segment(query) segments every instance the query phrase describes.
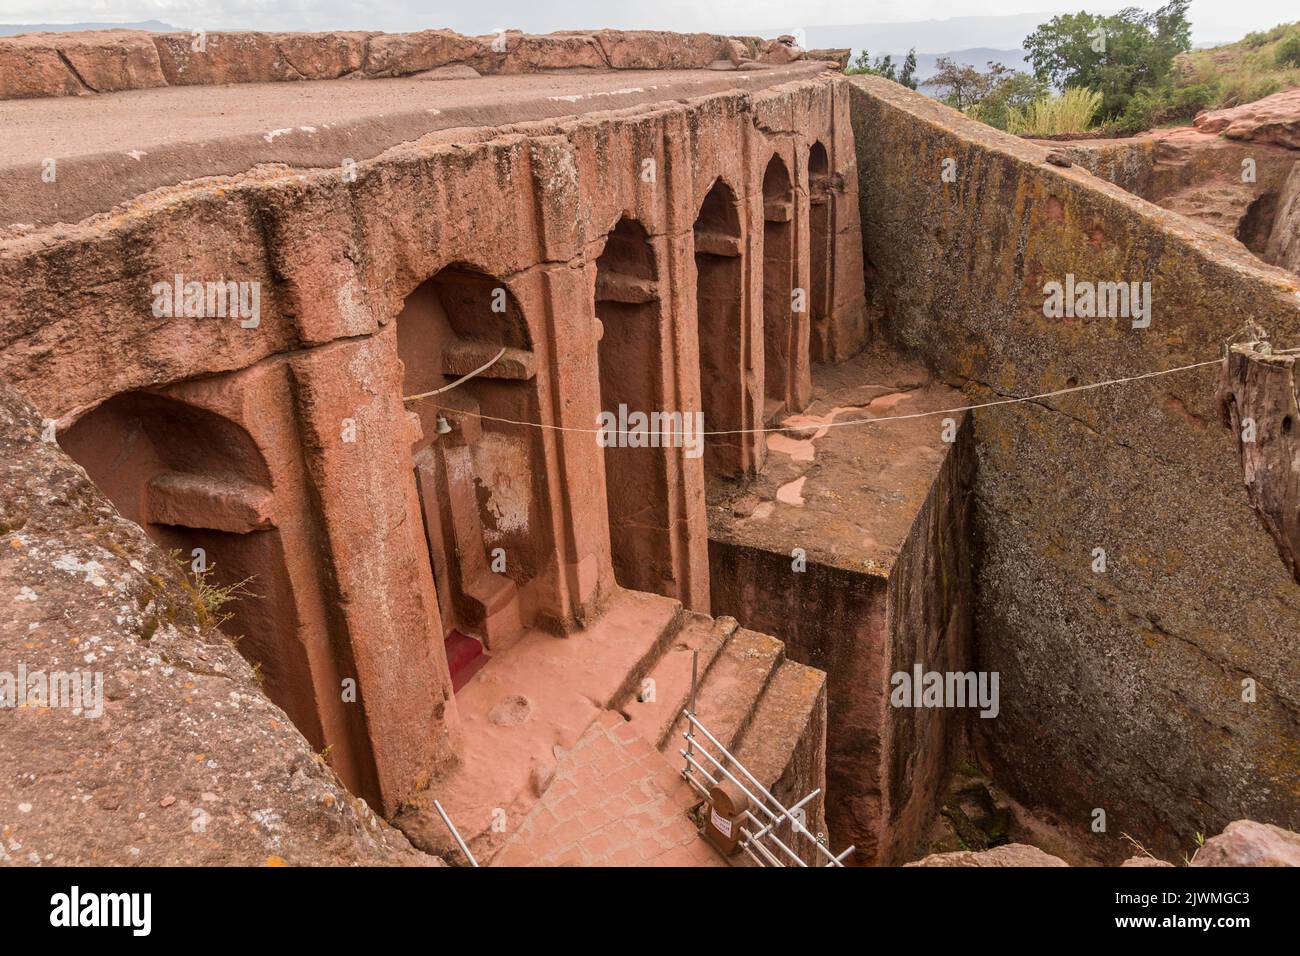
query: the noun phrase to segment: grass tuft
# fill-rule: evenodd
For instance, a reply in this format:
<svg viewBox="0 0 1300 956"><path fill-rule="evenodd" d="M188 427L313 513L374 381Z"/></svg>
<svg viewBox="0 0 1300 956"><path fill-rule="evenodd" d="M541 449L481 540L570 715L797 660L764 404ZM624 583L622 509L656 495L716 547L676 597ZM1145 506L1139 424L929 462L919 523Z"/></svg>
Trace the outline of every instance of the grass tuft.
<svg viewBox="0 0 1300 956"><path fill-rule="evenodd" d="M1063 93L1042 97L1023 109L1010 106L1007 116L1007 130L1014 134L1026 136L1048 136L1088 131L1102 101L1102 92L1081 88L1066 89Z"/></svg>

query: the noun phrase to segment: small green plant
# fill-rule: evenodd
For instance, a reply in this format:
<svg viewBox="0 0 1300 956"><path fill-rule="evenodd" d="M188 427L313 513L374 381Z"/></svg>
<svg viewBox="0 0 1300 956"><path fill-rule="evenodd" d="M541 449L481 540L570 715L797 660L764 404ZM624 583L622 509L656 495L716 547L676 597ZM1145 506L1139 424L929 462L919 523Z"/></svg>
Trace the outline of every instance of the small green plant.
<svg viewBox="0 0 1300 956"><path fill-rule="evenodd" d="M1102 93L1081 87L1066 89L1062 94L1041 97L1025 108L1010 107L1007 113L1007 132L1027 136L1048 136L1084 132L1090 128L1094 117L1102 101Z"/></svg>
<svg viewBox="0 0 1300 956"><path fill-rule="evenodd" d="M222 610L226 605L239 598L252 596L246 586L252 581L252 577L224 586L215 585L209 581L210 570L201 575L194 574L195 608L201 626L219 628L227 622L232 615Z"/></svg>
<svg viewBox="0 0 1300 956"><path fill-rule="evenodd" d="M252 577L223 586L214 584L211 577L216 567L215 562L209 565L202 571L192 570L179 551L173 551L172 556L185 570L183 577L197 623L204 628L220 628L231 619L231 613L223 611L226 606L237 599L256 596L248 590Z"/></svg>
<svg viewBox="0 0 1300 956"><path fill-rule="evenodd" d="M1203 833L1196 831L1194 839L1196 844L1196 848L1192 853L1190 857L1184 855L1184 864L1190 866L1195 859L1200 850L1205 846L1206 839Z"/></svg>

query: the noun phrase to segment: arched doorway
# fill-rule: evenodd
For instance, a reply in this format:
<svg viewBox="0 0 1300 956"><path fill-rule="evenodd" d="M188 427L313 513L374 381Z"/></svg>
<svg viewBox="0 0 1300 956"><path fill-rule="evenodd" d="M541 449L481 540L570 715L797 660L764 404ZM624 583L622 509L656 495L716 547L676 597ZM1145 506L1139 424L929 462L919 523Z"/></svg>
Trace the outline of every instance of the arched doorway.
<svg viewBox="0 0 1300 956"><path fill-rule="evenodd" d="M623 422L632 414L648 415L660 409L664 360L655 256L642 224L624 216L611 231L596 264L595 310L600 326L600 339L597 347L601 409ZM675 593L665 448L649 446L633 436L617 437L604 451L606 494L612 565L617 583L626 588L669 595Z"/></svg>
<svg viewBox="0 0 1300 956"><path fill-rule="evenodd" d="M826 362L830 357L829 322L831 289L829 265L831 260L832 212L828 155L824 146L818 141L811 146L808 160L810 216L810 280L809 301L811 320L811 359L816 362Z"/></svg>
<svg viewBox="0 0 1300 956"><path fill-rule="evenodd" d="M114 396L83 417L58 437L61 447L80 464L125 517L137 523L163 548L177 553L189 570L202 571L205 584L225 588L245 581L244 595L221 608L230 617L222 630L238 640L238 650L261 671L267 693L287 714L313 745L323 749L326 743L307 651L303 644L275 513L271 479L266 461L244 428L219 414L160 394L137 392Z"/></svg>
<svg viewBox="0 0 1300 956"><path fill-rule="evenodd" d="M796 354L795 331L792 308L794 265L794 192L789 170L779 155L774 155L766 168L762 186L764 221L763 266L763 301L765 376L764 394L766 399L764 421L771 422L785 410L792 410Z"/></svg>
<svg viewBox="0 0 1300 956"><path fill-rule="evenodd" d="M748 336L742 313L744 266L739 209L734 192L722 179L717 179L702 203L694 228L694 250L701 401L706 431L737 431L746 427L745 384L748 360ZM744 435L710 435L704 446L705 477L741 477L745 470Z"/></svg>
<svg viewBox="0 0 1300 956"><path fill-rule="evenodd" d="M397 320L398 352L404 367L403 395L425 395L405 406L420 417L422 435L411 451L453 684L459 690L484 661L483 650L498 651L520 636L531 621L528 594L551 558L548 524L542 511L546 497L540 430L525 424L540 421L532 338L519 303L504 282L467 266L456 265L445 268L411 292ZM490 367L451 389L427 396L489 363Z"/></svg>

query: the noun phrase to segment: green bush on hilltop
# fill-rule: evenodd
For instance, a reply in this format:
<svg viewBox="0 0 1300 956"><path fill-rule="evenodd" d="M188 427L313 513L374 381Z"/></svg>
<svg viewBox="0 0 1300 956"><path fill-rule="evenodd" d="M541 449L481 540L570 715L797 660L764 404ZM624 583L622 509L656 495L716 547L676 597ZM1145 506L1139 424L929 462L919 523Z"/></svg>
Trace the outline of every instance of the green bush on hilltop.
<svg viewBox="0 0 1300 956"><path fill-rule="evenodd" d="M1300 67L1300 32L1290 34L1278 44L1275 53L1275 62L1279 68L1284 69L1295 67Z"/></svg>

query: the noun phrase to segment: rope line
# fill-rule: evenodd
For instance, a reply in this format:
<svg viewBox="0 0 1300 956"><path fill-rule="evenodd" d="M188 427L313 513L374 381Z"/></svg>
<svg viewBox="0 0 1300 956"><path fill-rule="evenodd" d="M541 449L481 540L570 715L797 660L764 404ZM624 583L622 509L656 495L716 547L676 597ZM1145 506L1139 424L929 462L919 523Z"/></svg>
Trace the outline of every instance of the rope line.
<svg viewBox="0 0 1300 956"><path fill-rule="evenodd" d="M490 368L506 353L508 347L502 347L500 351L489 361L477 369L470 372L453 382L435 390L404 397L403 403L409 402L433 396L453 389Z"/></svg>
<svg viewBox="0 0 1300 956"><path fill-rule="evenodd" d="M1214 365L1222 365L1222 359L1215 359L1168 369L1158 370L1137 375L1064 388L1024 397L1014 397L944 409L876 418L801 424L777 427L710 431L698 432L698 436L713 436L778 433L813 430L907 420L1028 402L1169 375ZM633 432L555 425L510 419L470 412L448 407L434 406L440 411L449 411L459 415L472 415L482 420L514 425L565 432L588 434L629 435ZM403 401L410 401L448 390L458 382L431 393L407 397Z"/></svg>

